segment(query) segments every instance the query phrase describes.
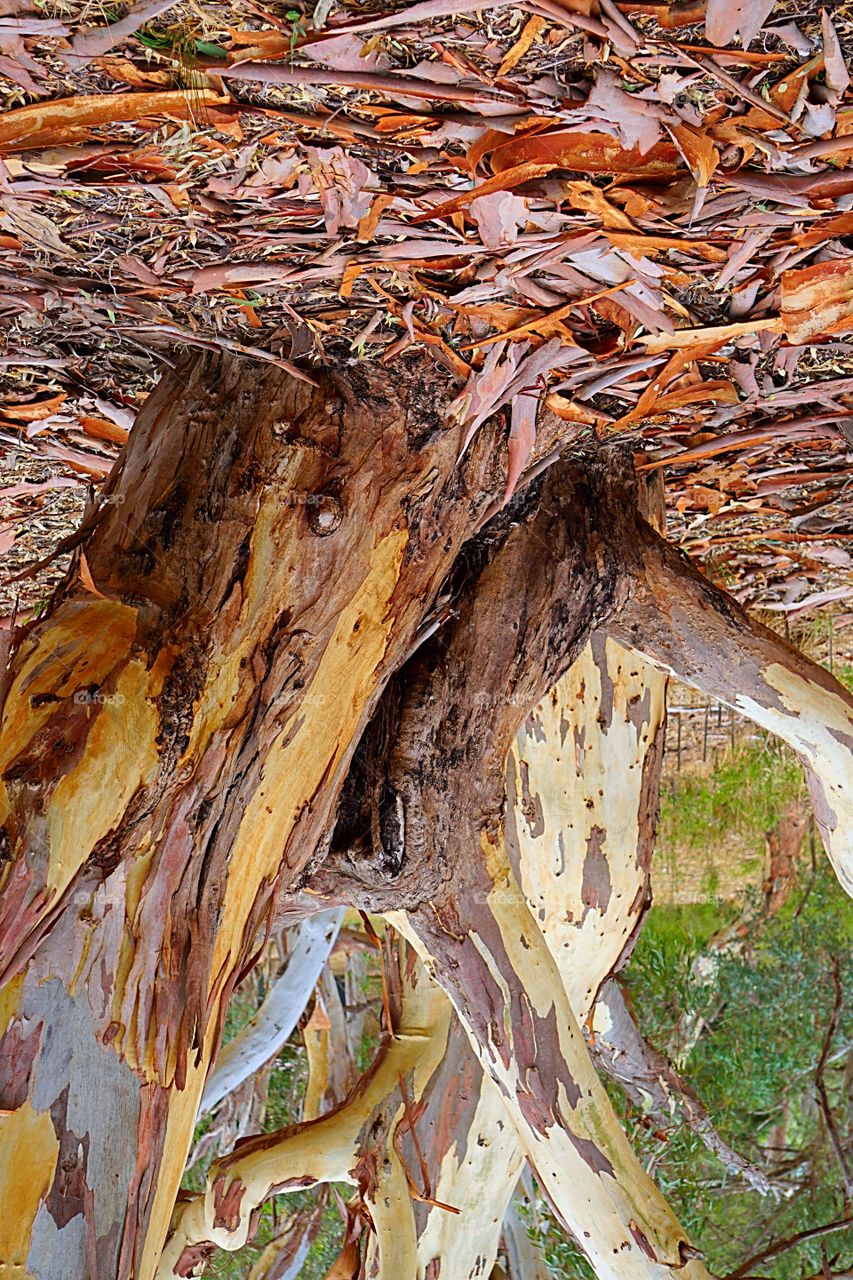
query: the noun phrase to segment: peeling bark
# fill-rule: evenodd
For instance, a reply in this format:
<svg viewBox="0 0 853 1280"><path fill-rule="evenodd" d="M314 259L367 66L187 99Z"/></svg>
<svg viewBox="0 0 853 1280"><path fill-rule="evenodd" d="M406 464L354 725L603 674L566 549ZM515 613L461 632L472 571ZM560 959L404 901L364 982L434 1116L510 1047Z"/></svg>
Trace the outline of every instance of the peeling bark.
<svg viewBox="0 0 853 1280"><path fill-rule="evenodd" d="M617 1121L588 1056L583 1037L566 998L552 957L516 885L500 845L484 844L484 860L491 869L450 903L432 901L426 909L390 917L420 949L423 960L441 979L485 1069L501 1091L523 1147L559 1217L583 1247L601 1280L629 1276L697 1280L707 1276L674 1216L637 1161Z"/></svg>
<svg viewBox="0 0 853 1280"><path fill-rule="evenodd" d="M523 1164L523 1154L501 1098L474 1055L464 1031L454 1017L444 1060L424 1092L423 1106L417 1120L418 1143L426 1162L434 1204L419 1202L414 1205L417 1245L417 1275L437 1280L479 1280L489 1274L497 1252L507 1206ZM408 1166L414 1171L419 1166L411 1137L407 1132L400 1145ZM452 1205L459 1213L448 1212L442 1205ZM382 1280L393 1277L382 1267Z"/></svg>
<svg viewBox="0 0 853 1280"><path fill-rule="evenodd" d="M405 1133L443 1059L450 1015L446 999L407 961L408 1008L395 1038L343 1107L293 1131L249 1140L217 1164L205 1196L180 1207L169 1248L158 1265L199 1103L231 993L255 955L279 894L310 884L313 893L389 913L435 971L550 1198L605 1280L706 1277L668 1208L635 1159L593 1070L571 1003L589 1004L600 983L577 959L595 946L614 968L625 956L643 909L650 830L641 817L654 784L654 700L605 680L616 639L736 706L791 742L804 761L830 855L850 888L852 699L831 678L752 623L668 548L640 518L631 468L611 450L553 465L501 510L507 446L497 422L481 427L460 461L461 434L439 419L431 364L321 374L317 387L215 357L165 380L148 402L100 505L86 515L78 560L48 611L18 643L3 693L0 751L0 966L0 1183L12 1225L0 1225L0 1264L38 1280L140 1280L197 1273L212 1245L234 1248L251 1234L256 1208L273 1189L344 1177L360 1187L379 1236L383 1268L407 1275L430 1228L413 1209ZM575 777L561 784L577 825L575 875L556 890L562 916L549 910L547 862L559 853L559 832L546 810L549 782L536 782L536 717L514 754L510 806L505 805L506 759L521 724L603 626L610 633L588 673L605 745L598 764L579 712L564 745L575 752ZM545 455L563 428L546 417L536 440ZM515 866L539 915L541 929L516 882ZM538 849L525 868L523 827ZM586 791L598 769L601 797ZM618 773L632 751L629 782Z"/></svg>
<svg viewBox="0 0 853 1280"><path fill-rule="evenodd" d="M274 982L260 1007L246 1026L220 1051L205 1084L199 1110L201 1116L217 1105L225 1096L253 1074L287 1042L308 1002L336 939L343 915L341 908L310 917L294 929L291 950L285 969Z"/></svg>
<svg viewBox="0 0 853 1280"><path fill-rule="evenodd" d="M514 869L555 958L574 1013L581 1025L589 1019L598 988L628 957L649 902L649 868L657 810L666 678L650 665L598 632L546 698L526 717L512 745L507 764L507 826L514 829ZM505 1227L522 1150L499 1095L466 1045L455 1046L462 1028L453 1027L445 1063L427 1089L425 1112L418 1125L436 1199L461 1208L459 1217L430 1206L417 1205L419 1264L426 1276L430 1266L459 1280L487 1275ZM591 829L602 829L601 850L613 888L601 910L583 902L585 855Z"/></svg>

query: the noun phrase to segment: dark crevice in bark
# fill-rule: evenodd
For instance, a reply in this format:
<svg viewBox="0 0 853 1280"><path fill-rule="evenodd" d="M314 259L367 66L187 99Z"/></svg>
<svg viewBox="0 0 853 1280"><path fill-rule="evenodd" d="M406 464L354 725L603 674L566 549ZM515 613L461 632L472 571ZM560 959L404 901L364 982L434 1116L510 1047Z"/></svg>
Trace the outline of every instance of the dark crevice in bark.
<svg viewBox="0 0 853 1280"><path fill-rule="evenodd" d="M630 535L639 489L629 461L620 450L604 449L587 459L556 463L463 548L438 595L448 602L446 622L398 673L361 740L342 797L342 805L329 851L318 857L303 881L332 894L343 885L358 886L360 905L386 911L426 900L461 873L448 824L456 821L448 800L463 778L469 808L478 813L483 829L500 823L503 806L503 762L511 739L526 714L557 681L589 634L613 612L622 589L623 540Z"/></svg>

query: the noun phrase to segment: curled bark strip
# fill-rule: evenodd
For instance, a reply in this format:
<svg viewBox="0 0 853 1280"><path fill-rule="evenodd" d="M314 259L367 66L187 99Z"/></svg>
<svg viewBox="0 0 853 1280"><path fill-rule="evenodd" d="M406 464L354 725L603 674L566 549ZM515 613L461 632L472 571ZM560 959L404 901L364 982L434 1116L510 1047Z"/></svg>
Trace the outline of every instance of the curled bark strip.
<svg viewBox="0 0 853 1280"><path fill-rule="evenodd" d="M853 696L831 674L749 616L730 597L703 577L678 550L670 546L648 526L639 523L630 559L625 564L626 580L633 584L624 602L607 624L608 633L684 681L726 704L789 744L803 765L818 825L830 860L844 889L853 896Z"/></svg>
<svg viewBox="0 0 853 1280"><path fill-rule="evenodd" d="M294 931L291 950L286 967L272 985L262 1004L250 1021L220 1052L206 1082L199 1109L200 1116L210 1110L279 1051L289 1038L307 1004L324 964L334 945L343 916L341 908L319 913L302 922Z"/></svg>
<svg viewBox="0 0 853 1280"><path fill-rule="evenodd" d="M403 946L401 953L402 1002L394 1033L387 1038L375 1062L341 1106L319 1118L283 1130L246 1139L211 1167L204 1192L179 1206L157 1273L158 1280L197 1273L181 1270L190 1252L214 1246L229 1250L240 1248L251 1236L255 1211L273 1193L341 1180L359 1187L376 1229L383 1261L390 1258L390 1275L413 1275L411 1260L417 1255L414 1219L405 1172L390 1135L406 1117L407 1104L400 1088L401 1076L406 1083L407 1098L419 1100L445 1054L451 1011L443 994Z"/></svg>

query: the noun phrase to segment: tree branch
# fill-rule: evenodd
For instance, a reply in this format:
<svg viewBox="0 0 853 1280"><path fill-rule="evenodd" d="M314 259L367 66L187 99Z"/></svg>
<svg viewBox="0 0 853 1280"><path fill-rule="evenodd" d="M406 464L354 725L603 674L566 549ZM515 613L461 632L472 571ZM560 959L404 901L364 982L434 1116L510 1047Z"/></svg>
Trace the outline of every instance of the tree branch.
<svg viewBox="0 0 853 1280"><path fill-rule="evenodd" d="M848 1217L817 1227L807 1229L777 1242L749 1258L734 1271L725 1276L722 1280L746 1280L752 1268L770 1261L798 1245L853 1226L853 1217Z"/></svg>
<svg viewBox="0 0 853 1280"><path fill-rule="evenodd" d="M818 826L838 877L846 891L853 896L853 696L831 674L792 647L784 639L752 619L730 597L703 577L677 549L669 545L645 523L638 522L629 560L625 563L625 599L607 622L607 632L678 677L749 718L790 745L803 765Z"/></svg>
<svg viewBox="0 0 853 1280"><path fill-rule="evenodd" d="M848 1213L853 1197L853 1179L844 1149L837 1130L825 1082L825 1071L834 1037L837 1031L843 999L843 991L839 959L833 956L831 969L834 991L834 1000L815 1076L815 1083L830 1143L841 1173L844 1187L844 1208Z"/></svg>

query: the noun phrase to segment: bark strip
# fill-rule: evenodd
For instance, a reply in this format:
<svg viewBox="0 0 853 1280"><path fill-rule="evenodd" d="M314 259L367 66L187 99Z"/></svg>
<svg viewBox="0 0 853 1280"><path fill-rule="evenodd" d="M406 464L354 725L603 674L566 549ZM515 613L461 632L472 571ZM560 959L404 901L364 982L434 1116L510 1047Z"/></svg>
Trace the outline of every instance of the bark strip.
<svg viewBox="0 0 853 1280"><path fill-rule="evenodd" d="M243 1029L221 1050L207 1079L198 1114L203 1115L252 1075L282 1048L292 1033L309 1000L335 942L343 915L342 909L334 909L308 918L293 930L291 951L285 969L274 982L260 1007Z"/></svg>

